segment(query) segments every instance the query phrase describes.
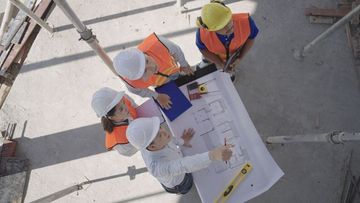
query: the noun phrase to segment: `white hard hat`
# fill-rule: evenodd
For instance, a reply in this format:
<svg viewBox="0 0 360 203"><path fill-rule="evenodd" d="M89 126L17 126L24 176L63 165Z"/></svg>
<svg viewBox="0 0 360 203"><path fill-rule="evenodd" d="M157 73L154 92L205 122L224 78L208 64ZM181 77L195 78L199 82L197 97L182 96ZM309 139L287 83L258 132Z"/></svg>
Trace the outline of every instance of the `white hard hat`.
<svg viewBox="0 0 360 203"><path fill-rule="evenodd" d="M131 80L135 80L140 79L143 75L145 71L145 56L143 52L136 48L129 48L125 50L124 50L117 54L113 60L113 64L116 71L119 75L126 78Z"/></svg>
<svg viewBox="0 0 360 203"><path fill-rule="evenodd" d="M107 87L103 87L94 93L93 95L91 104L93 109L96 113L98 117L101 117L106 116L107 113L121 100L124 95L124 91L122 91L118 92L112 89Z"/></svg>
<svg viewBox="0 0 360 203"><path fill-rule="evenodd" d="M157 134L159 130L160 126L160 119L157 117L152 117L148 118L138 118L131 122L126 131L126 135L130 143L134 146L139 150L142 150L146 148L153 141Z"/></svg>

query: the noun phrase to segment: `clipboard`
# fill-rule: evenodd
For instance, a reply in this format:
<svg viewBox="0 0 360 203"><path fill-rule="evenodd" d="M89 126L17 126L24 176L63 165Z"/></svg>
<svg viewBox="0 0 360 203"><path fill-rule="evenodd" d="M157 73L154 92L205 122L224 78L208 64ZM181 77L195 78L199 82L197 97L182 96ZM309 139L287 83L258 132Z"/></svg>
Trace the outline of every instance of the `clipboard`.
<svg viewBox="0 0 360 203"><path fill-rule="evenodd" d="M184 112L189 109L192 105L190 102L178 87L174 81L171 81L159 87L155 88L155 92L160 93L167 94L171 99L172 104L170 109L169 110L163 109L155 99L155 101L157 104L168 118L171 122L172 121L174 120Z"/></svg>
<svg viewBox="0 0 360 203"><path fill-rule="evenodd" d="M161 123L165 122L165 120L159 108L156 104L153 99L149 99L139 106L136 109L138 117L151 117L155 116L159 118Z"/></svg>

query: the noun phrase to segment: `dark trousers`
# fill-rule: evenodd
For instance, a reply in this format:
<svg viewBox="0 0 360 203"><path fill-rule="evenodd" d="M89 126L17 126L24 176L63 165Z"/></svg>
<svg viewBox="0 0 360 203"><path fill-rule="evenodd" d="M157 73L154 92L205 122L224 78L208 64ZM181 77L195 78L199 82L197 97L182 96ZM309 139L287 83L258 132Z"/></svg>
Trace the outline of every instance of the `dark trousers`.
<svg viewBox="0 0 360 203"><path fill-rule="evenodd" d="M178 185L173 188L169 188L161 184L164 189L169 193L180 194L185 194L190 191L191 187L192 189L193 182L193 178L191 174L192 173L186 173L183 181Z"/></svg>

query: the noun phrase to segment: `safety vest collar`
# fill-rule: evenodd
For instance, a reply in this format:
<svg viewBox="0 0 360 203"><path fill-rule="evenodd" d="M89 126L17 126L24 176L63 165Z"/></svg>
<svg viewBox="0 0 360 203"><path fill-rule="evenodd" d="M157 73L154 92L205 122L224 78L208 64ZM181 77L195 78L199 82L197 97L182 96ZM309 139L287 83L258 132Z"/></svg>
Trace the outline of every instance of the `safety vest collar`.
<svg viewBox="0 0 360 203"><path fill-rule="evenodd" d="M121 125L114 127L113 131L110 133L106 132L105 139L105 146L107 150L111 150L115 145L120 144L128 144L129 142L126 136L126 130L128 126L128 125L121 124ZM137 119L137 113L135 108L131 105L131 101L129 100L125 97L123 97L125 104L128 109L130 116L135 119L136 117Z"/></svg>
<svg viewBox="0 0 360 203"><path fill-rule="evenodd" d="M234 36L230 43L229 47L227 48L225 46L219 39L216 33L217 32L210 32L203 28L200 28L200 38L201 40L205 45L209 51L217 55L224 61L226 61L227 57L233 53L239 48L244 45L250 34L249 14L247 13L240 13L238 14L233 14L232 18L233 22ZM227 51L226 49L228 49L228 53L227 55Z"/></svg>

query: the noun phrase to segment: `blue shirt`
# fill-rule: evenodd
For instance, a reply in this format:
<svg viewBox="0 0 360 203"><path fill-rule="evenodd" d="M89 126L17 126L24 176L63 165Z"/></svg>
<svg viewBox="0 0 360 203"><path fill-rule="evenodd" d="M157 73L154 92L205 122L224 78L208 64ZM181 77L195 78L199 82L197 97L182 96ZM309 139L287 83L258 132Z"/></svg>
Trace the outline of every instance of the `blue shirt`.
<svg viewBox="0 0 360 203"><path fill-rule="evenodd" d="M249 16L250 34L248 38L249 39L254 39L257 35L259 30L258 29L255 23L251 17ZM234 33L233 33L228 36L224 35L219 35L221 34L216 33L217 36L222 43L223 44L229 44L234 37ZM203 42L201 41L200 36L200 29L197 29L196 36L196 43L197 47L201 50L207 49L207 48Z"/></svg>

